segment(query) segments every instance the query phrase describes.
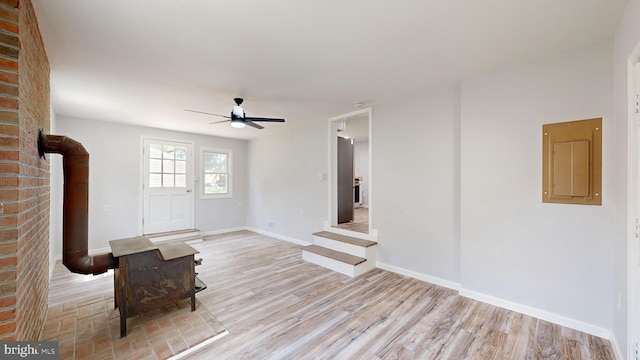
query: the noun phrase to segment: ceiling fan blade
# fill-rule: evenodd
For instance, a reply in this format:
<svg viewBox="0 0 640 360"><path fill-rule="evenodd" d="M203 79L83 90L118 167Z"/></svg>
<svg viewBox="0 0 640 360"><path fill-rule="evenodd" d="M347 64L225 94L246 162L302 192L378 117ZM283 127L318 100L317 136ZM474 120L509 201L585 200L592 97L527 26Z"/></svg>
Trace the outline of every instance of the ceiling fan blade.
<svg viewBox="0 0 640 360"><path fill-rule="evenodd" d="M285 122L285 119L277 118L269 118L251 117L245 117L245 120L254 121L273 122Z"/></svg>
<svg viewBox="0 0 640 360"><path fill-rule="evenodd" d="M256 124L251 121L247 120L245 123L246 125L259 129L264 129L264 127L260 125Z"/></svg>
<svg viewBox="0 0 640 360"><path fill-rule="evenodd" d="M231 120L222 120L220 121L211 122L208 124L214 124L226 122L228 122Z"/></svg>
<svg viewBox="0 0 640 360"><path fill-rule="evenodd" d="M185 111L190 112L203 114L217 116L226 118L230 118L230 116L221 115L217 114L211 113L200 111L185 109Z"/></svg>

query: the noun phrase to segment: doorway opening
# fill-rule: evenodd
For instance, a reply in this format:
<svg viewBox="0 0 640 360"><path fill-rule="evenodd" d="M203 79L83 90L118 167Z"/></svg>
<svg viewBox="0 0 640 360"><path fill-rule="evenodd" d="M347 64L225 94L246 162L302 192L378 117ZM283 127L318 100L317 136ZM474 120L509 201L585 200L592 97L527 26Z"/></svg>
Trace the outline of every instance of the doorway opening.
<svg viewBox="0 0 640 360"><path fill-rule="evenodd" d="M372 227L371 221L373 213L372 185L372 140L371 136L372 120L372 107L367 107L333 117L329 119L329 216L327 224L331 231L345 233L352 236L376 240L376 234Z"/></svg>

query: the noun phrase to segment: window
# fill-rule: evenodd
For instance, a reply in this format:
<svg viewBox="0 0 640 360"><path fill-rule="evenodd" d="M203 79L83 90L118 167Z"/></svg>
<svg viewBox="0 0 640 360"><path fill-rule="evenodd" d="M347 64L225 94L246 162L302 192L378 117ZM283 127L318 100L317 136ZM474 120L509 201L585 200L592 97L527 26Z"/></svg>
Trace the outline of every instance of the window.
<svg viewBox="0 0 640 360"><path fill-rule="evenodd" d="M156 188L173 188L186 187L187 157L186 152L186 147L158 144L150 144L149 167L149 187Z"/></svg>
<svg viewBox="0 0 640 360"><path fill-rule="evenodd" d="M201 198L205 199L210 198L217 198L232 197L232 150L211 149L203 148L201 153L202 165L202 177Z"/></svg>

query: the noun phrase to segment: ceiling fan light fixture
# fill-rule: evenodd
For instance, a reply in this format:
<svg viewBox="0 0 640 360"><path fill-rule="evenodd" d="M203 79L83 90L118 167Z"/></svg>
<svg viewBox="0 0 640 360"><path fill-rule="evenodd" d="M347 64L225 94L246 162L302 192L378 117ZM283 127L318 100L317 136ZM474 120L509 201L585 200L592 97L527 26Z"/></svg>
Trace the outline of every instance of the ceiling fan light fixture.
<svg viewBox="0 0 640 360"><path fill-rule="evenodd" d="M242 98L233 98L236 104L233 108L229 116L194 110L185 109L185 111L217 116L229 119L210 123L212 124L224 122L230 122L231 126L235 128L243 128L247 125L260 130L265 128L255 122L267 122L284 123L286 119L280 118L252 117L247 117L243 109L240 105L242 104L243 100Z"/></svg>
<svg viewBox="0 0 640 360"><path fill-rule="evenodd" d="M245 123L242 120L238 119L233 119L231 122L231 126L235 128L243 128L245 127Z"/></svg>

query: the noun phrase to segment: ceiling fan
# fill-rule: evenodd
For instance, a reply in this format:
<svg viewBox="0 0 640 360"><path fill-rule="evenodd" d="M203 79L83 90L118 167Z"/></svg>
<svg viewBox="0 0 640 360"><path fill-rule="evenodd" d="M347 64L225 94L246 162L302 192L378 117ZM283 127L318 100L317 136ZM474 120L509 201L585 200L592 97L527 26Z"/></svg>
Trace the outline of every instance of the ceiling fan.
<svg viewBox="0 0 640 360"><path fill-rule="evenodd" d="M247 117L241 105L243 102L243 98L234 98L234 101L237 105L232 108L231 116L228 116L211 113L193 110L185 109L185 111L204 114L217 116L226 118L229 120L225 120L213 122L211 124L226 122L230 121L232 127L238 128L242 128L247 125L259 129L263 129L264 127L255 123L256 121L265 122L285 122L285 119L279 118Z"/></svg>

